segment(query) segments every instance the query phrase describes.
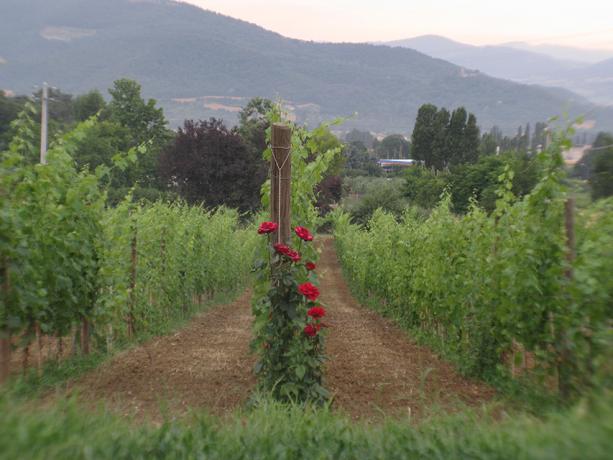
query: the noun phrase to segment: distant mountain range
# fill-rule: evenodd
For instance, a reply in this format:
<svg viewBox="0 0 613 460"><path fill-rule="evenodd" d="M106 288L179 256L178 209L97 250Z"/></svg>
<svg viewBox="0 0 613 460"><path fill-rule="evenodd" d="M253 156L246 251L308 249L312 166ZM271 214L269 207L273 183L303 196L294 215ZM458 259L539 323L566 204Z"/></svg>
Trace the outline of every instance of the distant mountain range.
<svg viewBox="0 0 613 460"><path fill-rule="evenodd" d="M566 88L584 96L594 103L605 105L613 105L613 51L608 53L598 50L583 50L565 47L543 45L535 46L522 43L510 43L503 45L481 46L469 45L434 35L426 35L408 39L383 43L387 45L414 49L430 56L442 59L467 68L478 70L488 75L524 83ZM603 59L598 62L593 62L599 58Z"/></svg>
<svg viewBox="0 0 613 460"><path fill-rule="evenodd" d="M566 46L550 44L531 44L523 42L509 42L501 45L502 46L514 48L522 50L530 51L546 55L556 59L568 61L574 61L584 63L596 63L613 57L613 51L600 49L577 48Z"/></svg>
<svg viewBox="0 0 613 460"><path fill-rule="evenodd" d="M343 125L346 130L354 127L381 132L411 132L419 105L428 102L451 108L461 105L476 114L481 127L488 128L495 124L508 132L514 132L518 125L542 120L566 112L573 116L587 112L598 130L613 128L613 109L595 106L584 98L568 91L515 83L486 75L487 71L472 65L456 65L411 49L363 44L318 43L289 39L255 25L185 4L166 0L0 0L0 87L18 93L31 93L33 85L46 81L68 92L78 93L94 88L104 91L116 79L124 77L134 78L142 83L145 96L158 98L174 127L185 118L220 117L233 123L240 108L253 96L283 99L298 119L311 125L339 116L357 114Z"/></svg>

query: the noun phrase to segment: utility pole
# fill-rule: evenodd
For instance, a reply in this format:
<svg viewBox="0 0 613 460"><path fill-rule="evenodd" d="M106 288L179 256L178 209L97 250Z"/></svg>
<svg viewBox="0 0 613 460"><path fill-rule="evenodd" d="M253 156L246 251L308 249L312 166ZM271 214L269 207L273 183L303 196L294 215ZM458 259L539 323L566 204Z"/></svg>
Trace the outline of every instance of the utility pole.
<svg viewBox="0 0 613 460"><path fill-rule="evenodd" d="M41 103L42 101L41 114L41 134L40 157L40 164L47 164L47 141L48 136L47 132L48 128L48 84L45 82L43 85Z"/></svg>

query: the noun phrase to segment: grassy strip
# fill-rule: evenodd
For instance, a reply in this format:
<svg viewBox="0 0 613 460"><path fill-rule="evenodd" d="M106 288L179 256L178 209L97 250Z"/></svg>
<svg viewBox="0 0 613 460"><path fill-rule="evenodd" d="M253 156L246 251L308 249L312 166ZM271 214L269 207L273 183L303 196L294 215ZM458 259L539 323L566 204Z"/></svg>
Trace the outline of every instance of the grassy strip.
<svg viewBox="0 0 613 460"><path fill-rule="evenodd" d="M239 413L224 423L204 415L197 415L191 424L168 422L158 428L145 427L135 428L119 418L101 412L95 416L81 413L74 402L66 401L46 412L31 412L18 403L0 397L0 457L27 459L185 459L190 458L223 459L433 459L607 459L613 447L613 398L609 395L601 395L589 402L585 400L573 409L553 414L542 420L524 415L494 423L489 420L478 420L469 413L431 420L416 427L405 421L388 421L380 425L355 424L324 409L318 411L280 405L265 401L250 413Z"/></svg>
<svg viewBox="0 0 613 460"><path fill-rule="evenodd" d="M220 292L202 304L194 304L188 309L186 314L177 316L167 323L152 330L144 331L136 337L136 342L117 342L112 353L97 351L87 355L77 355L58 361L52 360L44 364L42 372L39 376L35 369L31 369L24 375L20 375L15 377L7 383L5 391L16 398L30 398L50 390L59 388L68 382L83 375L110 359L117 353L146 342L155 337L169 335L186 326L193 317L210 309L217 305L228 303L234 300L243 292L242 288L232 292Z"/></svg>

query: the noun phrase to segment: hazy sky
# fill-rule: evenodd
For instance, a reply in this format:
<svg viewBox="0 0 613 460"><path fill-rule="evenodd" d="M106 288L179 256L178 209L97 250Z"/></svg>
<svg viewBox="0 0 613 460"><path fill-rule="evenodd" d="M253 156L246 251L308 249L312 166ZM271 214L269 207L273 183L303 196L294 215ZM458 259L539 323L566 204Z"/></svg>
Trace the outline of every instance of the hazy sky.
<svg viewBox="0 0 613 460"><path fill-rule="evenodd" d="M182 0L202 7L257 24L288 37L320 41L344 41L351 42L384 41L411 37L424 34L435 34L474 44L492 44L510 41L546 42L581 47L603 48L613 50L613 0Z"/></svg>

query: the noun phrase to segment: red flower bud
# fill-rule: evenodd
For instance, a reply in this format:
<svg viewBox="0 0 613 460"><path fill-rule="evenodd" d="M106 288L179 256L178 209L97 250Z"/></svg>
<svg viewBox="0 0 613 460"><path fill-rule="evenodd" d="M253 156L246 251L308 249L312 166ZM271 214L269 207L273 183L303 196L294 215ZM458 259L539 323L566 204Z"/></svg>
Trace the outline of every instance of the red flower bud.
<svg viewBox="0 0 613 460"><path fill-rule="evenodd" d="M310 271L314 270L316 269L316 265L312 262L307 262L305 265L306 269Z"/></svg>
<svg viewBox="0 0 613 460"><path fill-rule="evenodd" d="M310 337L315 337L317 333L317 328L311 324L307 324L304 329L305 336L306 335Z"/></svg>

